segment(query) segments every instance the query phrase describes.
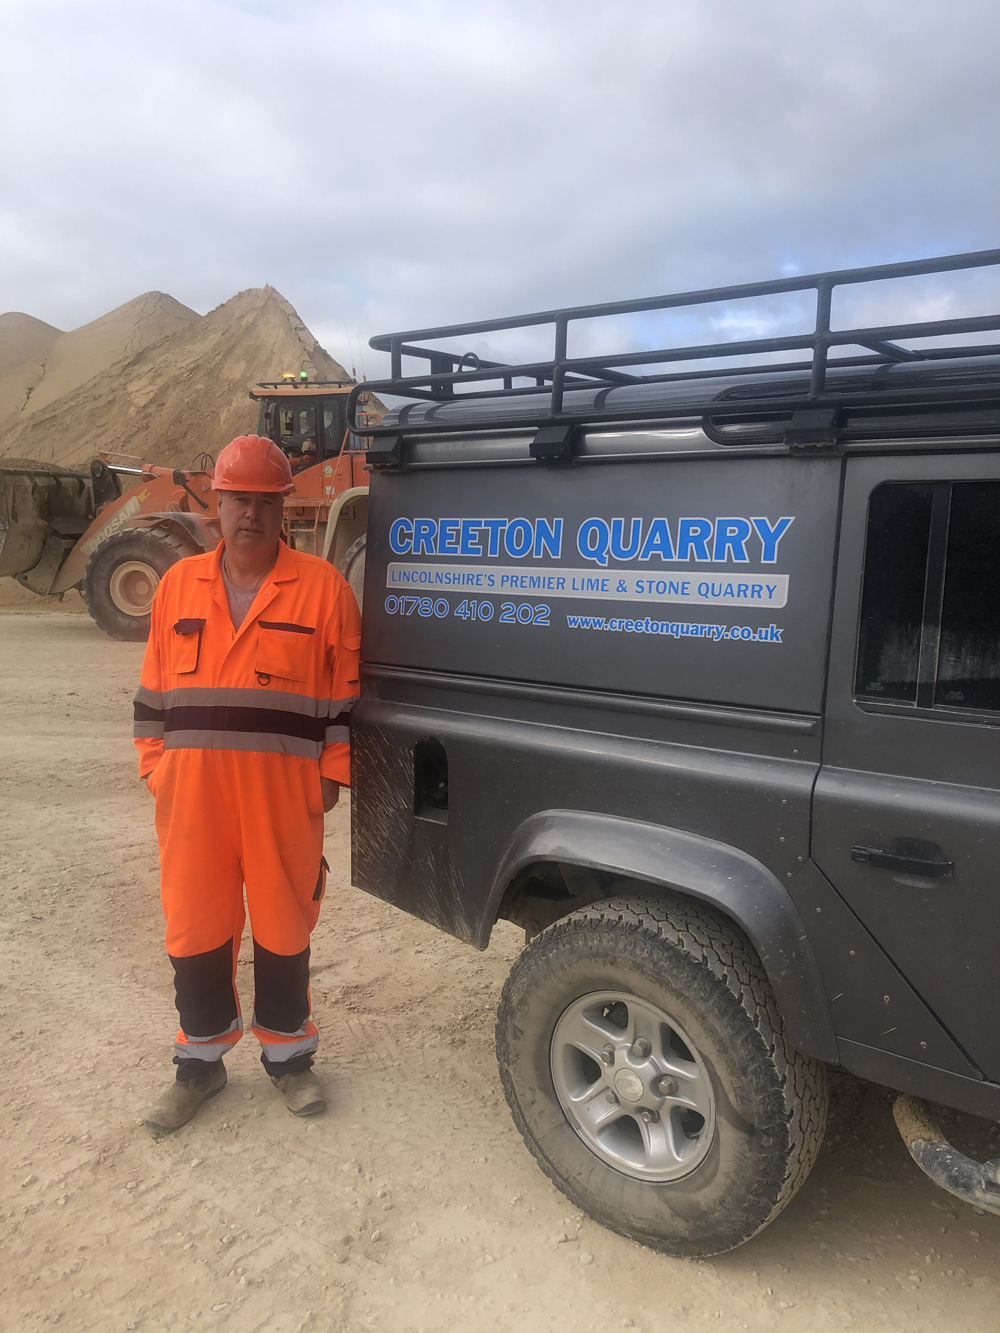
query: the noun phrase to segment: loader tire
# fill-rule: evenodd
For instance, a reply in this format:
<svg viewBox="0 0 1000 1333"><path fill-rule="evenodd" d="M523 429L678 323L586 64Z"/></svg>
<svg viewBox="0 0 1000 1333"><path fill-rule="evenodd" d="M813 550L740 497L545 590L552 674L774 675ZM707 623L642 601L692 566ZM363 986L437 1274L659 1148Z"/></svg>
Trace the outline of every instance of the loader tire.
<svg viewBox="0 0 1000 1333"><path fill-rule="evenodd" d="M182 557L195 553L196 548L175 533L163 528L129 529L108 539L99 546L89 559L82 583L82 593L90 614L100 628L112 638L129 641L146 641L150 630L150 610L154 593L163 574Z"/></svg>
<svg viewBox="0 0 1000 1333"><path fill-rule="evenodd" d="M358 603L359 609L363 609L363 597L366 556L366 535L362 535L350 546L345 554L341 563L341 572L354 592Z"/></svg>
<svg viewBox="0 0 1000 1333"><path fill-rule="evenodd" d="M576 911L539 933L516 961L502 992L496 1031L500 1076L516 1124L541 1169L571 1201L609 1229L673 1256L704 1257L726 1252L750 1240L787 1205L810 1171L823 1139L827 1102L824 1068L789 1047L768 978L747 940L723 919L694 903L623 896Z"/></svg>

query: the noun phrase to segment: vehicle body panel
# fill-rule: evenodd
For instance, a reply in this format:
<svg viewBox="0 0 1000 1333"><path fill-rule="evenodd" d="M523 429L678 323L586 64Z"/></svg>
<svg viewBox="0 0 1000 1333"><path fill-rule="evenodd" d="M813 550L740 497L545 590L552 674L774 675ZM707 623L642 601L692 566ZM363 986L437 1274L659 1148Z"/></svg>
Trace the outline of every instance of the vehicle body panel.
<svg viewBox="0 0 1000 1333"><path fill-rule="evenodd" d="M452 671L488 675L494 662L504 678L677 699L705 700L798 712L820 711L838 499L838 459L818 460L811 468L786 458L726 460L725 466L687 459L578 466L557 472L539 466L492 469L486 481L480 467L378 474L374 490L366 582L366 661L433 669L446 660ZM784 627L794 615L795 633L769 643L717 642L687 635L688 626ZM497 533L496 555L445 553L462 544L462 521L509 522ZM678 625L677 634L569 628L570 617L648 620ZM450 618L386 612L386 594L450 599ZM548 626L502 623L504 603L548 605ZM767 562L753 521L793 519ZM612 540L603 562L578 550L579 534L587 523L601 542L606 524ZM455 609L470 598L493 604L492 620L454 620ZM398 546L415 545L407 535L414 521L438 526L417 553L390 549L393 532ZM713 524L713 538L688 540L687 559L663 558L662 549L677 549L706 523ZM631 559L614 557L616 521L622 525L618 551L638 547ZM718 534L723 519L736 531L727 548ZM528 551L514 555L522 544L507 536L532 537ZM616 591L628 584L632 590L626 599Z"/></svg>
<svg viewBox="0 0 1000 1333"><path fill-rule="evenodd" d="M625 856L627 837L617 838L617 873L707 894L692 868L654 871L656 847L698 846L702 855L755 869L740 893L720 869L714 899L761 947L803 1046L836 1059L835 1039L818 974L786 886L808 859L810 798L820 759L818 718L824 683L823 649L830 604L840 461L830 457L807 469L793 459L679 459L594 465L555 475L546 469L453 467L445 475L433 469L373 477L366 593L363 698L354 710L355 883L484 948L504 890L504 861L542 811L562 810L578 829L593 820L592 848L609 827L643 829L649 845L640 871L638 844ZM600 597L555 597L500 585L518 558L486 541L480 555L451 557L438 548L415 555L391 550L392 525L422 518L437 524L472 514L546 524L550 541L521 558L526 575L571 580L580 567L603 578L607 568L581 554L576 535L589 520L625 517L622 537L647 534L654 519L665 520L670 542L679 543L681 519L700 520L746 516L738 537L754 517L793 518L770 563L788 579L785 609L809 630L770 643L568 628L568 615L621 608ZM762 544L716 550L713 540L683 561L607 559L613 574L681 583L771 582ZM386 610L399 595L391 581L401 565L460 578L460 590L432 588L444 616ZM625 608L632 616L678 617L691 624L740 620L761 625L784 616L756 607L656 602ZM448 811L414 809L414 753L428 739L442 746L447 757ZM505 598L550 607L545 625L500 622ZM785 928L780 945L761 928L765 887ZM455 617L470 594L496 605L491 621ZM594 865L583 853L560 859ZM771 514L777 495L785 506Z"/></svg>
<svg viewBox="0 0 1000 1333"><path fill-rule="evenodd" d="M842 771L844 711L831 692L852 688L865 515L843 530L852 552L837 564L842 472L867 468L884 480L901 458L685 456L580 460L567 470L523 463L522 443L507 440L486 468L456 457L449 467L436 466L433 441L413 450L417 465L373 474L360 701L354 712L354 883L483 948L506 891L522 867L510 850L559 811L566 828L530 855L599 869L711 900L745 930L761 954L794 1042L810 1054L968 1109L1000 1108L1000 1089L983 1078L992 1069L986 1022L978 1045L957 1029L942 995L957 979L940 971L937 987L914 965L902 923L916 905L926 915L942 888L919 887L883 908L851 876L892 877L850 861L850 838L879 836L848 804L877 805L878 776ZM581 555L575 536L587 519L640 518L642 534L653 517L665 517L673 537L682 517L719 519L793 516L772 567L788 576L787 603L772 617L783 633L775 643L629 631L569 629L568 616L640 616L607 597L557 598L537 589L495 590L503 567L534 573L596 568ZM915 738L910 759L919 820L946 820L950 801L966 844L984 836L983 860L968 869L982 905L976 924L988 927L994 800L988 777L977 794L962 776L991 768L995 730L948 723L964 736L964 751L943 746L929 769ZM431 520L451 548L461 549L463 516L536 520L562 518L562 548L523 556L442 554L439 545L401 552L416 518ZM738 894L722 873L708 889L664 850L688 839L751 861L761 878ZM428 739L443 746L447 764L447 810L417 809L414 756ZM798 952L767 942L759 927L765 879L798 928ZM697 623L756 620L745 608L671 604L641 614ZM500 605L548 599L548 624L498 623ZM609 826L646 828L651 858L662 852L658 874L630 839L608 839ZM825 704L836 569L842 664L834 644L830 702ZM674 561L670 571L732 573L732 548L726 561ZM471 598L496 603L492 620L456 618L456 607ZM989 453L979 441L975 452L960 456L969 475L994 475ZM960 969L969 925L956 915L946 947ZM429 571L411 592L396 591L399 566ZM943 724L863 713L887 729ZM939 467L931 449L907 455L905 470ZM904 808L907 781L892 779L892 810ZM928 968L933 968L934 926L922 935ZM760 558L746 561L750 579L770 573ZM640 562L608 560L613 573L637 571ZM980 986L989 985L985 958L978 957ZM811 827L813 790L818 782L817 825ZM868 738L867 763L883 745Z"/></svg>

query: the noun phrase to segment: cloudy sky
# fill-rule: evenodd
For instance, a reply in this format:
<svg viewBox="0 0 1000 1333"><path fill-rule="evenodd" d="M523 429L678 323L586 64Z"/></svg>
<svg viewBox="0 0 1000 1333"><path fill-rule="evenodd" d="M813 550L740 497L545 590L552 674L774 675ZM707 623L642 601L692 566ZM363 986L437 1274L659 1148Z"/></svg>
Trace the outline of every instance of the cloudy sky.
<svg viewBox="0 0 1000 1333"><path fill-rule="evenodd" d="M1000 3L989 0L263 0L0 0L3 35L0 156L0 304L70 329L147 290L163 290L203 313L246 286L276 285L338 359L362 368L359 348L372 332L1000 245ZM912 310L942 312L988 305L998 286L976 280L951 291L936 281L914 288ZM769 327L781 312L774 304L759 312L731 311L713 326L734 336ZM362 360L370 378L384 359L367 349Z"/></svg>

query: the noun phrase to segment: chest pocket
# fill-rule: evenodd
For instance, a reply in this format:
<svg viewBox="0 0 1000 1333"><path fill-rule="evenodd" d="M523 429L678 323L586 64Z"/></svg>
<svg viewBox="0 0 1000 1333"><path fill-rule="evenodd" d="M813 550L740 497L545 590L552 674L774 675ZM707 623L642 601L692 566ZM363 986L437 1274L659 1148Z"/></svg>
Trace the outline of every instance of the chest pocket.
<svg viewBox="0 0 1000 1333"><path fill-rule="evenodd" d="M260 620L258 624L258 643L255 669L259 676L271 676L302 682L309 678L313 650L311 639L315 632L315 627L286 622L271 622Z"/></svg>
<svg viewBox="0 0 1000 1333"><path fill-rule="evenodd" d="M173 627L174 633L170 640L169 669L173 674L191 674L196 672L199 664L201 643L205 619L186 618L178 620Z"/></svg>

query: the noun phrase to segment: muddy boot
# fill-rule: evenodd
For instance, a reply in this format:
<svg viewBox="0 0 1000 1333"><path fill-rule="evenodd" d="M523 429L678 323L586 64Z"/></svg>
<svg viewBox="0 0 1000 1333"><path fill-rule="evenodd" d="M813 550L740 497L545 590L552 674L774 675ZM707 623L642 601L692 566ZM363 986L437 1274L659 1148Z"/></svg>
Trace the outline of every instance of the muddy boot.
<svg viewBox="0 0 1000 1333"><path fill-rule="evenodd" d="M223 1060L219 1059L196 1072L191 1079L173 1082L155 1102L144 1121L145 1127L156 1136L174 1131L190 1121L202 1103L222 1091L228 1080Z"/></svg>
<svg viewBox="0 0 1000 1333"><path fill-rule="evenodd" d="M288 1111L297 1116L308 1116L322 1113L326 1108L326 1099L321 1085L311 1069L271 1077L271 1081L283 1095Z"/></svg>

